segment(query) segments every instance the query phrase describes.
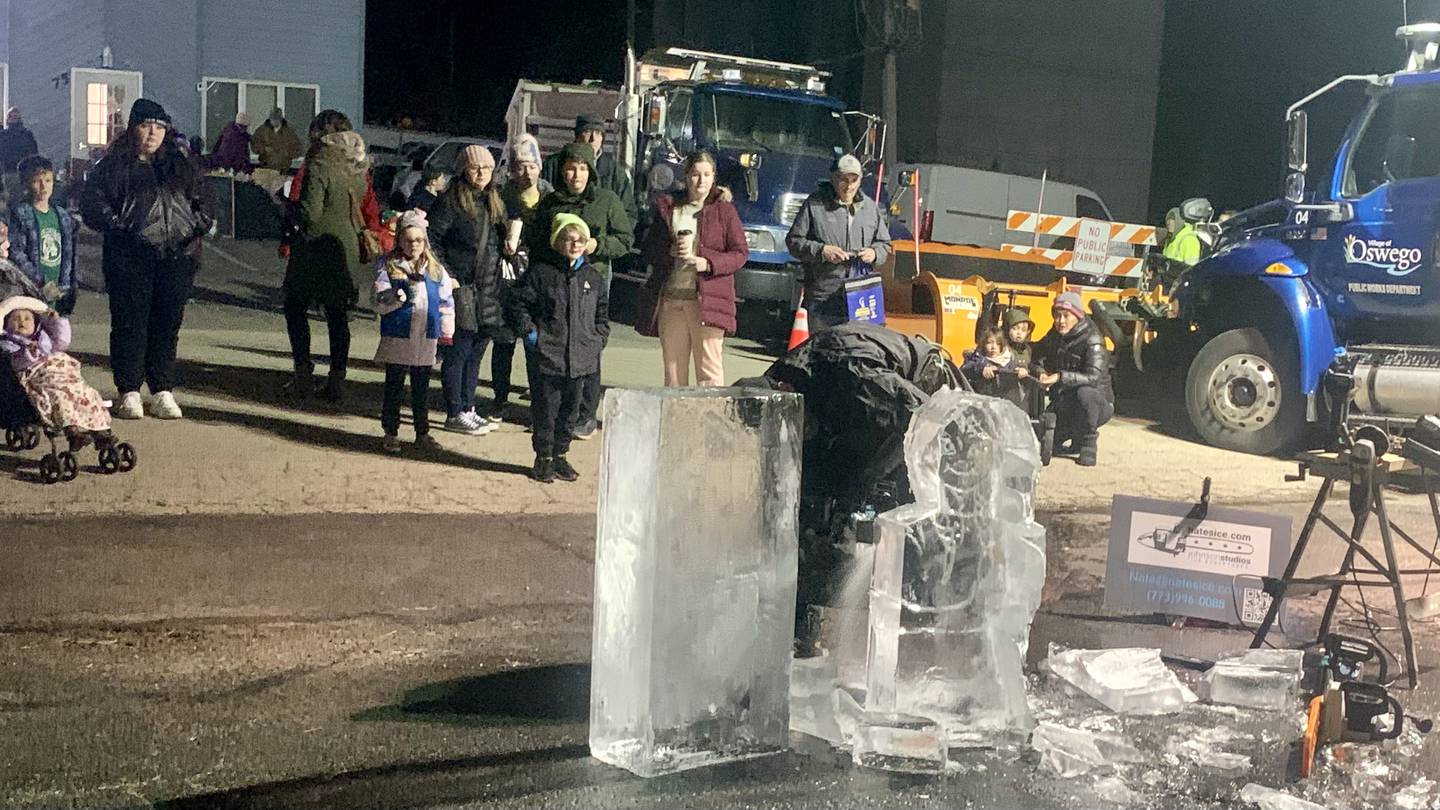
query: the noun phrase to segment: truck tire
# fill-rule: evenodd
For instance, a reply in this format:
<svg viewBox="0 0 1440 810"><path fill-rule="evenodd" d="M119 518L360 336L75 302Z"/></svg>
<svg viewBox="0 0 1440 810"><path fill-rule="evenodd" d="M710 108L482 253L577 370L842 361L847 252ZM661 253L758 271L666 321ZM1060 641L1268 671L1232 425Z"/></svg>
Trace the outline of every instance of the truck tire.
<svg viewBox="0 0 1440 810"><path fill-rule="evenodd" d="M1196 355L1190 366L1186 381L1186 409L1192 425L1203 440L1216 447L1252 454L1271 454L1291 447L1301 438L1305 425L1305 403L1298 384L1298 363L1293 350L1279 349L1257 328L1242 328L1224 332L1211 339Z"/></svg>

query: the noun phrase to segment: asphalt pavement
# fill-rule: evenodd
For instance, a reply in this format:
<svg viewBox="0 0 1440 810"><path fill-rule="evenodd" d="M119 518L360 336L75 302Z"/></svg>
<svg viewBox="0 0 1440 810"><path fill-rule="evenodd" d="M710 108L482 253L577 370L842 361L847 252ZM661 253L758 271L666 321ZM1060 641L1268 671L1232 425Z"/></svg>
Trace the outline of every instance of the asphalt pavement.
<svg viewBox="0 0 1440 810"><path fill-rule="evenodd" d="M1091 807L1118 803L1103 781L1048 778L1025 751L961 757L958 773L940 780L866 771L809 738L793 737L794 752L645 781L589 758L586 743L597 440L575 445L579 484L542 486L523 476L530 459L523 412L493 435L475 438L441 434L443 453L378 454L379 369L364 361L378 337L374 321L356 321L354 394L342 410L296 409L280 394L289 364L277 292L283 269L267 243L213 242L181 339L184 421L119 423L116 427L140 449L141 467L126 476L87 472L70 484L48 487L33 480L34 452L0 456L0 806L24 808L875 807ZM1232 455L1198 445L1141 414L1116 420L1102 433L1101 467L1084 470L1063 459L1042 473L1036 503L1049 543L1046 590L1028 647L1033 666L1054 641L1072 646L1157 646L1169 653L1206 658L1247 646L1248 633L1117 614L1102 606L1110 499L1117 492L1180 500L1197 498L1202 478L1213 477L1215 503L1289 514L1298 527L1318 482L1285 482L1291 461ZM1234 726L1232 746L1254 758L1252 774L1198 779L1154 744L1154 759L1136 767L1133 807L1228 806L1249 777L1282 785L1296 733L1294 716L1271 718L1256 732L1230 715L1197 708L1170 725L1149 722L1135 732ZM658 348L621 323L606 354L606 385L658 385ZM90 380L108 395L105 298L86 293L75 316L76 346ZM1417 622L1423 686L1397 693L1414 715L1438 713L1436 624ZM1436 536L1423 497L1398 492L1391 503L1395 519L1422 540ZM773 345L736 339L727 348L727 375L739 378L764 368ZM1428 741L1418 757L1392 761L1397 779L1440 778L1440 756ZM1312 597L1277 642L1304 638L1318 609ZM1321 544L1308 563L1316 571L1339 561L1339 546ZM1037 709L1071 720L1088 710L1060 700ZM1387 806L1336 792L1333 807ZM1349 605L1340 614L1349 633L1366 634ZM85 244L81 267L94 279L95 245ZM314 320L317 351L324 352L323 325ZM1412 576L1409 588L1440 587ZM1037 696L1054 685L1036 676Z"/></svg>

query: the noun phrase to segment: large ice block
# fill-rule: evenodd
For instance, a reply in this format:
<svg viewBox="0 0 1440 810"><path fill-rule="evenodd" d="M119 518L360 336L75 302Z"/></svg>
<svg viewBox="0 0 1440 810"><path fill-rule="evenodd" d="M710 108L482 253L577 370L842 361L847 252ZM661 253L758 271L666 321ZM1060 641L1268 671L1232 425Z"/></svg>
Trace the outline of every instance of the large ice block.
<svg viewBox="0 0 1440 810"><path fill-rule="evenodd" d="M1062 650L1052 647L1046 663L1051 672L1092 697L1114 712L1128 714L1163 714L1181 711L1187 703L1195 702L1197 698L1163 663L1159 648L1122 648L1099 650Z"/></svg>
<svg viewBox="0 0 1440 810"><path fill-rule="evenodd" d="M1297 705L1304 653L1300 650L1275 650L1256 649L1244 651L1236 655L1218 660L1206 676L1211 688L1210 697L1211 702L1261 709L1285 710L1292 709Z"/></svg>
<svg viewBox="0 0 1440 810"><path fill-rule="evenodd" d="M590 748L594 757L646 777L780 751L787 747L789 670L795 610L802 404L799 395L712 387L701 389L610 390L606 395L595 560Z"/></svg>
<svg viewBox="0 0 1440 810"><path fill-rule="evenodd" d="M1008 401L945 388L914 413L905 441L905 459L915 503L878 516L879 534L870 596L867 710L935 718L947 731L951 746L986 746L1023 741L1033 724L1027 704L1022 666L1031 620L1038 607L1045 574L1044 529L1033 521L1032 491L1040 465L1038 444L1026 415Z"/></svg>

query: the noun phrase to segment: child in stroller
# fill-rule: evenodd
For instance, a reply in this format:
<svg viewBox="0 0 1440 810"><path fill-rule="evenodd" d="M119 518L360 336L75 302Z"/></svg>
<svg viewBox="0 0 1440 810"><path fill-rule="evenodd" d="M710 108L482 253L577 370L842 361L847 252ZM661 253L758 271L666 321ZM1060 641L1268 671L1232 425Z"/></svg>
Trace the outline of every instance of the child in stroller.
<svg viewBox="0 0 1440 810"><path fill-rule="evenodd" d="M111 430L110 415L100 394L81 377L79 361L65 352L70 342L70 324L43 301L26 295L14 295L0 302L0 350L7 358L12 372L0 394L8 400L5 410L12 418L25 416L23 405L28 404L33 421L38 421L51 441L52 451L40 460L41 478L48 483L73 479L79 470L73 453L94 442L103 472L129 471L135 464L134 448L117 442ZM27 437L22 430L32 422L22 425L8 424L7 443L14 450L16 445L33 447L37 442L32 431ZM63 434L69 447L61 452L55 446L55 439ZM22 402L14 402L17 391Z"/></svg>

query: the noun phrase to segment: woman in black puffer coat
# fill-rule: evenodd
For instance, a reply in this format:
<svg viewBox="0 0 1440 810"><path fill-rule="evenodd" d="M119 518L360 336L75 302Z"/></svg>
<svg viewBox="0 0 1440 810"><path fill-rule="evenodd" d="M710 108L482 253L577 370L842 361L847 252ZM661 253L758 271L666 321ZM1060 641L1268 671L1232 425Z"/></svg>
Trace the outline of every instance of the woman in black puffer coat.
<svg viewBox="0 0 1440 810"><path fill-rule="evenodd" d="M110 352L113 375L119 396L114 415L124 418L143 417L139 388L147 383L152 395L151 415L172 419L182 416L171 392L180 325L200 258L200 238L213 224L205 199L203 174L196 161L178 146L169 116L157 102L141 98L132 105L128 128L89 173L82 195L81 212L85 224L103 235L102 269L109 297L111 320Z"/></svg>
<svg viewBox="0 0 1440 810"><path fill-rule="evenodd" d="M487 148L473 144L461 152L456 164L456 176L443 196L433 206L429 215L431 244L457 285L455 293L456 327L452 345L440 347L442 387L447 413L446 430L474 435L494 430L494 425L476 413L474 399L481 360L490 341L504 328L498 260L506 220L497 184L493 182L495 160Z"/></svg>

